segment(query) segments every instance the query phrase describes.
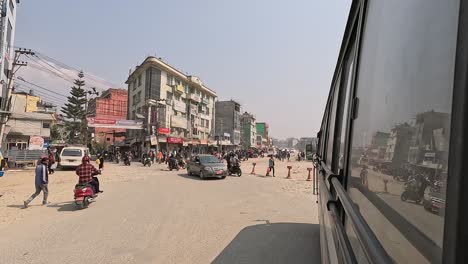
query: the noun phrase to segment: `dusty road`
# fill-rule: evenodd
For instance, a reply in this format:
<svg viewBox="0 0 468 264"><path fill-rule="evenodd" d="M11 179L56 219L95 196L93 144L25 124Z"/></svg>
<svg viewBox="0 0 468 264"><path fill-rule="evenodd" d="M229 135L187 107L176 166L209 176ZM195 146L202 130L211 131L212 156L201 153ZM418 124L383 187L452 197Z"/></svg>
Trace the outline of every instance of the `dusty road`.
<svg viewBox="0 0 468 264"><path fill-rule="evenodd" d="M250 174L252 160L243 163L244 173L242 177L228 177L224 180L200 180L196 177L188 177L185 170L168 172L162 164L147 168L135 163L130 167L108 164L100 180L104 191L90 207L84 210L77 210L72 202L72 191L76 177L72 171L61 171L51 176L49 187L51 207L40 206L42 195L32 202L32 206L26 209L19 209L22 203L34 190L32 172L9 173L0 180L0 193L5 194L0 200L0 263L211 263L319 263L319 232L316 199L312 194L311 183L304 181L307 175L305 162L288 164L293 166L292 180L286 180L286 162L277 162L276 178ZM257 160L257 173L265 173L267 159Z"/></svg>

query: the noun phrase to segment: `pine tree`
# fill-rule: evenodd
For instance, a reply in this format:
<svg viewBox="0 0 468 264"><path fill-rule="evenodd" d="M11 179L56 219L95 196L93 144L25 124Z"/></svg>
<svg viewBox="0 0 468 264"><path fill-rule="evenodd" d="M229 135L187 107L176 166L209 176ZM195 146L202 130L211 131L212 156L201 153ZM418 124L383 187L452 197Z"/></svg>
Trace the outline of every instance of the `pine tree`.
<svg viewBox="0 0 468 264"><path fill-rule="evenodd" d="M84 121L86 117L85 105L86 103L86 92L83 88L85 84L83 71L78 72L78 79L74 79L74 86L71 87L70 96L67 97L68 101L61 110L67 119L70 119L66 123L66 127L69 132L70 137L69 140L73 143L75 140L78 131L80 135L80 141L83 142L84 140L84 135L86 132L85 122Z"/></svg>

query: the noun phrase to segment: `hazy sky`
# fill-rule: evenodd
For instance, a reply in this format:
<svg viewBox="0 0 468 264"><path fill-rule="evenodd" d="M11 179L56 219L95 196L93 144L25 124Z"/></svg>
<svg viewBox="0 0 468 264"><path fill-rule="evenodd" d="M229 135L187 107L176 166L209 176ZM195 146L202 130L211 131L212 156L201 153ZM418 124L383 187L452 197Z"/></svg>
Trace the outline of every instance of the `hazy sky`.
<svg viewBox="0 0 468 264"><path fill-rule="evenodd" d="M254 113L258 121L270 122L270 134L275 137L283 138L291 136L314 136L319 128L350 5L350 0L332 0L324 1L302 0L281 1L263 0L184 0L159 1L151 0L85 0L75 1L32 0L20 2L18 9L15 46L31 48L76 68L92 73L124 88L129 69L141 63L147 55L156 55L182 71L200 77L208 87L216 91L220 100L235 99L241 102L243 110ZM54 76L30 67L18 73L30 81L63 94L67 93L70 85Z"/></svg>

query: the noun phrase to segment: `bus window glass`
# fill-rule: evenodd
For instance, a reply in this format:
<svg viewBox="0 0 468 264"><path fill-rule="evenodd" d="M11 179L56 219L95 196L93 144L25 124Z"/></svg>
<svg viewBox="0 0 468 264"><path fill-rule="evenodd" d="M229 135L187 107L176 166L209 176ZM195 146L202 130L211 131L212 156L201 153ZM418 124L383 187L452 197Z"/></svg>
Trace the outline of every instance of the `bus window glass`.
<svg viewBox="0 0 468 264"><path fill-rule="evenodd" d="M328 124L329 125L327 131L328 131L327 138L326 164L331 168L332 164L333 154L333 150L334 134L337 108L339 91L340 81L340 76L336 79L338 80L335 84L335 85L332 97L332 103L330 106L330 114Z"/></svg>
<svg viewBox="0 0 468 264"><path fill-rule="evenodd" d="M445 205L452 94L457 33L459 1L455 0L442 1L438 0L382 1L368 1L360 54L356 88L359 105L358 116L353 125L347 185L348 192L372 230L390 256L398 263L440 263L442 255ZM361 245L356 239L350 240L360 260ZM346 229L351 238L355 237L351 226L346 218Z"/></svg>

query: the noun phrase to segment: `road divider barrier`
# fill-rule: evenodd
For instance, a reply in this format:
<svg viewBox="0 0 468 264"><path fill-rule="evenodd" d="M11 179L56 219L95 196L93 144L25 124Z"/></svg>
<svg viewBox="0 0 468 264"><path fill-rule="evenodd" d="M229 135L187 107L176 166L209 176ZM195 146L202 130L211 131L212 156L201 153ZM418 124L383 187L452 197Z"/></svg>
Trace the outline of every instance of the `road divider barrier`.
<svg viewBox="0 0 468 264"><path fill-rule="evenodd" d="M314 169L312 168L307 168L308 172L308 176L306 180L307 181L311 181L311 171Z"/></svg>
<svg viewBox="0 0 468 264"><path fill-rule="evenodd" d="M251 174L255 174L255 171L256 163L252 163L253 167L251 173Z"/></svg>
<svg viewBox="0 0 468 264"><path fill-rule="evenodd" d="M291 178L291 172L292 166L287 166L288 172L288 174L286 178L289 179Z"/></svg>

